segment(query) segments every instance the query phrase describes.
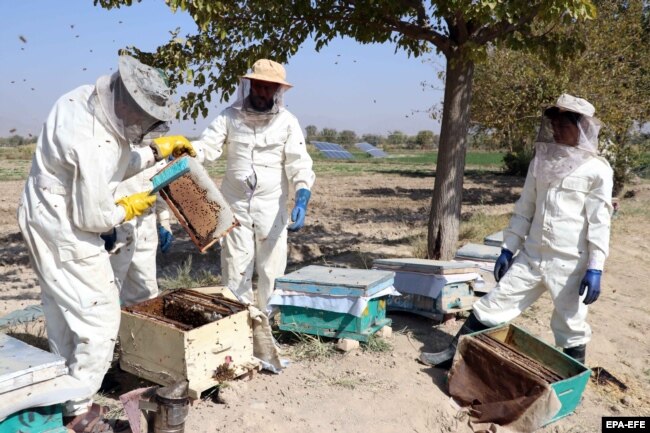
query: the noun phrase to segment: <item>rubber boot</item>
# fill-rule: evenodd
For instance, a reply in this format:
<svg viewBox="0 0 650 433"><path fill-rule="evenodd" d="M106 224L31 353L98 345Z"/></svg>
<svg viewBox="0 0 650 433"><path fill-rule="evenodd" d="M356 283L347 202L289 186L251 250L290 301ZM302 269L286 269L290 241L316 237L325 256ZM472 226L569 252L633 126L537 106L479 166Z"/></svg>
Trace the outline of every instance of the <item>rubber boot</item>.
<svg viewBox="0 0 650 433"><path fill-rule="evenodd" d="M427 365L436 366L440 368L449 369L453 360L460 336L490 328L481 323L472 312L451 342L447 348L439 352L422 352L419 358L421 362Z"/></svg>
<svg viewBox="0 0 650 433"><path fill-rule="evenodd" d="M586 355L586 345L581 345L569 348L563 348L563 352L577 361L583 364L585 363Z"/></svg>

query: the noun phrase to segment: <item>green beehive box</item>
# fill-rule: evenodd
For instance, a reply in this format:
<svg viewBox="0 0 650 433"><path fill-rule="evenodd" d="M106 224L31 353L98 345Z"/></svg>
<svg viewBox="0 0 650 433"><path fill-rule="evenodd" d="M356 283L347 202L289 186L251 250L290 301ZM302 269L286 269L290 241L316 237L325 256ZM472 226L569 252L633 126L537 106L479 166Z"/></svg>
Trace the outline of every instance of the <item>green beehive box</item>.
<svg viewBox="0 0 650 433"><path fill-rule="evenodd" d="M288 306L280 306L280 322L279 326L281 330L317 335L334 338L347 338L367 342L369 337L384 326L391 324L391 319L386 318L386 296L370 300L361 317L357 317L353 315L304 307Z"/></svg>
<svg viewBox="0 0 650 433"><path fill-rule="evenodd" d="M36 407L22 410L11 415L0 422L0 433L14 433L18 432L25 433L65 433L69 430L63 426L62 409L62 405L53 405L42 407Z"/></svg>
<svg viewBox="0 0 650 433"><path fill-rule="evenodd" d="M281 330L324 336L334 338L348 338L366 342L370 336L384 326L391 324L391 320L386 318L386 307L387 295L369 300L366 308L359 317L349 314L312 308L289 305L278 305L280 313L279 326ZM276 289L334 298L338 296L355 297L369 297L394 284L394 272L386 271L334 268L319 266L308 266L297 271L276 279Z"/></svg>
<svg viewBox="0 0 650 433"><path fill-rule="evenodd" d="M591 370L583 364L575 360L554 347L535 337L516 325L509 324L496 328L489 329L472 334L470 336L485 333L509 346L515 350L533 359L562 377L564 379L550 384L561 404L561 408L549 423L553 422L570 414L575 410L579 403L591 374Z"/></svg>

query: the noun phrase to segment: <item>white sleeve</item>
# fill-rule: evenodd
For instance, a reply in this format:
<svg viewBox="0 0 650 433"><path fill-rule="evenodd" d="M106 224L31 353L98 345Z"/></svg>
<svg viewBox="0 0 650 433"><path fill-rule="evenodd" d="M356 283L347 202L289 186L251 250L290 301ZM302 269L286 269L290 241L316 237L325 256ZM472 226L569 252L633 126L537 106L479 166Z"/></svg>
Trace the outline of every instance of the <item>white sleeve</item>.
<svg viewBox="0 0 650 433"><path fill-rule="evenodd" d="M533 162L531 161L523 189L520 197L516 203L514 209L508 228L504 232L504 240L502 247L507 249L514 253L520 249L529 231L536 209L536 179L532 173L532 168Z"/></svg>
<svg viewBox="0 0 650 433"><path fill-rule="evenodd" d="M123 207L115 204L113 194L109 187L109 179L105 178L104 171L97 165L101 163L93 149L97 147L92 142L87 142L68 151L68 160L74 167L74 171L71 188L71 211L73 224L81 230L89 232L102 233L106 232L124 220L126 214Z"/></svg>
<svg viewBox="0 0 650 433"><path fill-rule="evenodd" d="M293 185L294 190L305 189L311 190L315 180L315 174L312 169L313 161L308 153L304 137L298 121L292 116L289 126L288 137L284 148L285 158L284 169L289 182Z"/></svg>
<svg viewBox="0 0 650 433"><path fill-rule="evenodd" d="M148 146L138 147L132 148L129 160L129 164L124 176L125 179L129 178L135 175L145 169L155 164L155 160L152 149Z"/></svg>
<svg viewBox="0 0 650 433"><path fill-rule="evenodd" d="M191 142L197 154L196 159L201 163L208 161L213 161L221 157L223 145L227 136L227 117L223 111L202 133L198 140Z"/></svg>
<svg viewBox="0 0 650 433"><path fill-rule="evenodd" d="M589 244L589 258L588 269L594 269L603 270L605 261L609 251L610 226L613 207L611 202L613 182L613 173L611 168L607 166L597 177L585 200L585 209L588 226L587 237Z"/></svg>

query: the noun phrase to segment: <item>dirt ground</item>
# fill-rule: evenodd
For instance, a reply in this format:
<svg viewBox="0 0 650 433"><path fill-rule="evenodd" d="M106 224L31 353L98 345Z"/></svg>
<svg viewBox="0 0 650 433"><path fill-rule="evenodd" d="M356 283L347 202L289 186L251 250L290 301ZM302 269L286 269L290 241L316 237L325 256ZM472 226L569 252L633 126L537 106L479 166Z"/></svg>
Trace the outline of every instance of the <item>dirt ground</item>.
<svg viewBox="0 0 650 433"><path fill-rule="evenodd" d="M390 314L393 324L392 350L384 352L356 351L313 361L291 360L290 366L278 375L259 373L250 380L234 380L220 394L225 403L217 403L213 396L194 402L185 426L188 433L215 432L243 433L248 432L470 432L465 419L459 416L450 404L444 371L419 364L415 361L421 350L431 351L443 348L462 322L449 322L443 325L426 318L407 314ZM626 393L590 382L577 412L538 431L545 432L598 432L601 428L601 417L611 415L650 415L650 340L646 335L650 323L650 219L650 182L633 184L627 198L621 199L618 217L614 220L610 257L605 268L602 295L589 311L594 337L588 348L587 365L605 367L629 387ZM394 172L353 176L333 174L317 178L305 230L290 235L290 270L311 263L370 268L373 258L412 255L414 238L421 234L426 223L433 177ZM39 302L39 288L15 221L15 213L23 181L0 182L3 191L0 202L0 316ZM481 212L494 215L510 212L524 180L490 173L472 172L466 176L463 213ZM193 255L193 269L218 270L218 251L198 255L178 225L173 232L177 239L170 254L159 257L160 276ZM533 334L552 344L552 335L548 325L552 308L551 299L545 296L514 322ZM110 391L109 400L127 390L120 379ZM128 375L118 371L114 375Z"/></svg>

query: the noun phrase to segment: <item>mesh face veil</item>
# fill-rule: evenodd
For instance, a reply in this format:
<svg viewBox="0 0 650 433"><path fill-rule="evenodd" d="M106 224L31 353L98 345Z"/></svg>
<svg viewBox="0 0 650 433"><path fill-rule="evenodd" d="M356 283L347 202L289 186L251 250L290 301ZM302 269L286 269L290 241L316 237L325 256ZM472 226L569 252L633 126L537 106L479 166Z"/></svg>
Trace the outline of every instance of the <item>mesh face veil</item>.
<svg viewBox="0 0 650 433"><path fill-rule="evenodd" d="M109 77L105 76L99 79L96 86L99 103L104 116L100 116L100 121L104 120L113 131L123 139L131 143L140 143L147 132L160 121L146 113L131 96L120 78L120 74L116 72Z"/></svg>
<svg viewBox="0 0 650 433"><path fill-rule="evenodd" d="M596 118L569 111L563 111L556 107L552 107L544 111L535 146L535 156L533 162L533 173L538 179L548 183L552 183L563 178L597 154L598 144L598 134L602 123Z"/></svg>
<svg viewBox="0 0 650 433"><path fill-rule="evenodd" d="M238 90L238 96L232 108L237 109L240 113L245 123L250 126L264 126L270 122L284 106L283 99L284 94L289 87L281 84L256 80L262 88L262 92L257 92L253 87L253 80L246 78L241 78ZM274 94L269 93L269 90L275 88Z"/></svg>

